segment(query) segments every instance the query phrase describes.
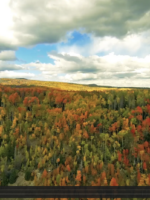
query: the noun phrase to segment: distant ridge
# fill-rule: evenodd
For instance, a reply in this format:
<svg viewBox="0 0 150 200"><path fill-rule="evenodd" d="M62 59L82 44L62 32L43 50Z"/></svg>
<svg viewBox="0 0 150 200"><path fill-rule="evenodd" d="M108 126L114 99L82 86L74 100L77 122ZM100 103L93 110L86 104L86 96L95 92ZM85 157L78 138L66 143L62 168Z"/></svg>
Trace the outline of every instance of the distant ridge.
<svg viewBox="0 0 150 200"><path fill-rule="evenodd" d="M23 78L14 78L17 79L22 79L27 80L29 79Z"/></svg>
<svg viewBox="0 0 150 200"><path fill-rule="evenodd" d="M73 83L69 83L72 84L81 85L91 87L98 87L102 88L100 87L105 88L119 88L117 89L122 88L136 89L150 89L150 86L149 88L147 87L123 87L109 86L102 86L95 84L83 84Z"/></svg>
<svg viewBox="0 0 150 200"><path fill-rule="evenodd" d="M96 84L88 84L88 86L95 87L100 87Z"/></svg>

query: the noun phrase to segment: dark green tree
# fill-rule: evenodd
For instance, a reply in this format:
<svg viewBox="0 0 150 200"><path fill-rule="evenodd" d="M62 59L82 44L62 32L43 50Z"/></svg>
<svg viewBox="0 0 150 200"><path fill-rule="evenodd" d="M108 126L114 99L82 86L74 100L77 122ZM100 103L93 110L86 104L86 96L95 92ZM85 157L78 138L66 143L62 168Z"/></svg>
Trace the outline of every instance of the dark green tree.
<svg viewBox="0 0 150 200"><path fill-rule="evenodd" d="M25 175L25 180L30 181L28 180L33 180L33 176L31 176L32 171L28 168L27 170L26 168Z"/></svg>
<svg viewBox="0 0 150 200"><path fill-rule="evenodd" d="M9 181L8 177L4 171L1 175L1 186L7 186Z"/></svg>
<svg viewBox="0 0 150 200"><path fill-rule="evenodd" d="M18 174L17 170L15 169L13 169L11 175L10 173L9 182L11 184L15 183L18 176L17 174Z"/></svg>

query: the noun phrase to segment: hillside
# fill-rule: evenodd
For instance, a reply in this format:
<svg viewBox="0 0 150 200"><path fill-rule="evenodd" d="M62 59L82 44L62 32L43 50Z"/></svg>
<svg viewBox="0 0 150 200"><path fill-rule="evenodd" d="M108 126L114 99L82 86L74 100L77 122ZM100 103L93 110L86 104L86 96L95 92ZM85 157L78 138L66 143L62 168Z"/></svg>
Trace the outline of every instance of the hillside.
<svg viewBox="0 0 150 200"><path fill-rule="evenodd" d="M112 90L116 89L120 90L129 89L130 91L130 88L120 88L105 86L99 86L95 84L88 84L88 85L72 83L57 82L47 81L38 81L34 80L20 79L1 78L0 80L0 84L5 85L14 85L18 86L21 85L34 86L42 86L50 88L57 88L62 90L75 91L91 91L98 90L96 91L107 90Z"/></svg>

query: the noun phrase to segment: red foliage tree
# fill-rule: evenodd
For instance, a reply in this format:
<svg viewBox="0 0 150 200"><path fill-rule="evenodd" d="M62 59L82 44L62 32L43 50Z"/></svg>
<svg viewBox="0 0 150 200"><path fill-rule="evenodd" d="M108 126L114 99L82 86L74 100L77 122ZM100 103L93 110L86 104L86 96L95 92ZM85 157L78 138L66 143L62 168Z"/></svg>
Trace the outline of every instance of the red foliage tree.
<svg viewBox="0 0 150 200"><path fill-rule="evenodd" d="M119 151L118 154L118 161L121 162L122 158L121 160L122 155Z"/></svg>
<svg viewBox="0 0 150 200"><path fill-rule="evenodd" d="M137 106L136 111L138 113L142 114L143 112L142 108L139 106Z"/></svg>
<svg viewBox="0 0 150 200"><path fill-rule="evenodd" d="M25 97L24 101L23 102L24 105L27 106L28 106L28 97Z"/></svg>
<svg viewBox="0 0 150 200"><path fill-rule="evenodd" d="M139 183L141 176L140 172L139 171L138 169L137 178L137 182Z"/></svg>
<svg viewBox="0 0 150 200"><path fill-rule="evenodd" d="M10 102L14 104L19 102L20 98L20 97L17 92L15 93L10 95L8 99Z"/></svg>
<svg viewBox="0 0 150 200"><path fill-rule="evenodd" d="M143 162L143 169L146 170L147 168L146 162Z"/></svg>
<svg viewBox="0 0 150 200"><path fill-rule="evenodd" d="M45 168L42 175L42 177L46 178L47 176L47 170Z"/></svg>
<svg viewBox="0 0 150 200"><path fill-rule="evenodd" d="M133 135L134 138L135 136L135 129L132 128L131 131L132 136Z"/></svg>
<svg viewBox="0 0 150 200"><path fill-rule="evenodd" d="M114 177L111 179L110 186L118 186L118 184L115 178Z"/></svg>
<svg viewBox="0 0 150 200"><path fill-rule="evenodd" d="M149 144L146 140L144 143L144 147L146 148L150 145Z"/></svg>

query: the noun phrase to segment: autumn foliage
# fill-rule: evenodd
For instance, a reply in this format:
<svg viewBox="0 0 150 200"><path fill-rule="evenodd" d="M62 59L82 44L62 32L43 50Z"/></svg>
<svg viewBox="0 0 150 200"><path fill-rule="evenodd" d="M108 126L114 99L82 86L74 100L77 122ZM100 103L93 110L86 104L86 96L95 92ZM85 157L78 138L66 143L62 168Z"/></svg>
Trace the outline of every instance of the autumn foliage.
<svg viewBox="0 0 150 200"><path fill-rule="evenodd" d="M150 105L150 95L148 91L122 91L118 90L110 91L107 90L91 92L87 91L69 91L56 88L38 88L34 87L24 88L15 88L0 86L0 99L1 103L0 112L0 139L1 143L0 158L0 170L3 171L5 158L11 163L9 167L20 165L16 162L22 162L17 160L20 152L22 158L26 158L22 161L26 167L36 168L42 175L34 174L34 181L35 185L56 186L67 186L71 185L80 186L127 186L131 185L142 186L150 186ZM10 159L14 158L14 164Z"/></svg>

